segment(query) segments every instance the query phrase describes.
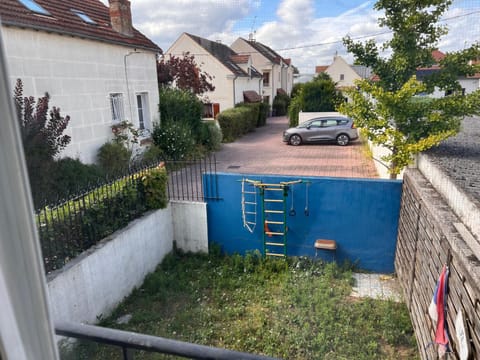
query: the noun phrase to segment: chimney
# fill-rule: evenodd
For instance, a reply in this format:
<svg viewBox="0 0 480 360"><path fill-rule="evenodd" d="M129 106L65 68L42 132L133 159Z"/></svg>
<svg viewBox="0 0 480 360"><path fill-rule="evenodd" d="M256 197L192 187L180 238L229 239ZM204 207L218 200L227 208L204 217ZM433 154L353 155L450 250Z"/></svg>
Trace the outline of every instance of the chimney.
<svg viewBox="0 0 480 360"><path fill-rule="evenodd" d="M112 28L119 33L126 36L131 37L133 36L132 18L131 14L130 1L128 0L109 0L109 10Z"/></svg>

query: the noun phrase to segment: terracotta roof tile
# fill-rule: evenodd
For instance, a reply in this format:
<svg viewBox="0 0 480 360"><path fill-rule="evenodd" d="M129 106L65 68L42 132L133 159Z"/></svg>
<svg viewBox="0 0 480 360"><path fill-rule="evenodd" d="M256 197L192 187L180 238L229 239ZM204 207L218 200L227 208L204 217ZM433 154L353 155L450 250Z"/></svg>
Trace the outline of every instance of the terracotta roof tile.
<svg viewBox="0 0 480 360"><path fill-rule="evenodd" d="M29 10L16 0L0 0L0 15L3 25L40 30L74 36L132 47L146 49L158 52L162 51L158 46L142 34L138 30L134 29L133 37L124 36L112 29L110 22L109 8L98 0L35 0L35 2L41 6L51 14L51 16L39 15ZM96 22L96 25L89 24L83 21L70 10L80 10Z"/></svg>
<svg viewBox="0 0 480 360"><path fill-rule="evenodd" d="M328 67L328 65L324 66L323 65L321 66L316 66L315 69L315 73L321 73L325 72L325 71Z"/></svg>
<svg viewBox="0 0 480 360"><path fill-rule="evenodd" d="M435 62L438 63L445 58L446 55L442 52L438 50L433 50L432 52L432 56Z"/></svg>
<svg viewBox="0 0 480 360"><path fill-rule="evenodd" d="M244 64L248 63L250 57L248 56L250 55L233 55L230 57L235 63L240 64Z"/></svg>

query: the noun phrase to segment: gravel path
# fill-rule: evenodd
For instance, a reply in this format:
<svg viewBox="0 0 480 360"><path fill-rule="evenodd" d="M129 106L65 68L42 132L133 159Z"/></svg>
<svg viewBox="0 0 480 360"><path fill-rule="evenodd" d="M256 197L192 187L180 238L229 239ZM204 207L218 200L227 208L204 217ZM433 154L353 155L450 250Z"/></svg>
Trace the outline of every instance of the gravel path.
<svg viewBox="0 0 480 360"><path fill-rule="evenodd" d="M480 201L480 117L464 118L461 132L456 136L447 140L435 148L430 149L427 153L433 162L442 168L446 173L458 186L466 191L466 193Z"/></svg>

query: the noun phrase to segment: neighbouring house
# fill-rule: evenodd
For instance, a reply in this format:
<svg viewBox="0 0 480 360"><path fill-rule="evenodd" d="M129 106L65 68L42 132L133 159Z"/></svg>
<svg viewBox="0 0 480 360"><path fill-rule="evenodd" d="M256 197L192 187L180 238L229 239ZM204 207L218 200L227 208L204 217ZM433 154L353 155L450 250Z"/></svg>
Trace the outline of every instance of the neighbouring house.
<svg viewBox="0 0 480 360"><path fill-rule="evenodd" d="M219 112L235 106L235 104L242 102L255 102L261 100L260 94L262 93L262 75L256 70L252 64L252 59L250 55L241 55L237 53L229 47L218 41L213 41L194 35L187 33L183 33L171 46L166 52L164 56L182 56L187 53L191 54L195 57L195 61L201 70L213 77L212 82L215 87L214 91L207 92L203 94L204 108L204 118L214 118Z"/></svg>
<svg viewBox="0 0 480 360"><path fill-rule="evenodd" d="M291 63L291 59L285 59L269 47L251 38L247 40L243 38L239 38L232 43L231 48L238 53L251 55L253 66L261 72L263 77L263 88L262 93L263 99L272 105L275 97L278 93L285 93L290 96L293 85L293 78L294 68Z"/></svg>
<svg viewBox="0 0 480 360"><path fill-rule="evenodd" d="M362 79L369 79L372 77L372 73L371 69L365 66L359 65L351 65L346 62L341 56L335 54L332 64L328 65L316 66L315 70L316 74L324 73L328 74L337 85L335 86L340 90L345 90L351 88L355 86L355 81Z"/></svg>
<svg viewBox="0 0 480 360"><path fill-rule="evenodd" d="M111 126L126 119L140 129L143 137L148 137L152 124L159 120L158 107L159 100L156 67L157 56L163 50L133 27L129 0L109 0L109 7L98 0L0 0L0 11L3 36L12 88L17 78L22 79L24 86L24 95L39 97L48 92L51 98L50 105L60 107L62 115L70 115L71 120L66 131L73 139L60 156L77 157L84 162L94 163L99 146L112 138Z"/></svg>

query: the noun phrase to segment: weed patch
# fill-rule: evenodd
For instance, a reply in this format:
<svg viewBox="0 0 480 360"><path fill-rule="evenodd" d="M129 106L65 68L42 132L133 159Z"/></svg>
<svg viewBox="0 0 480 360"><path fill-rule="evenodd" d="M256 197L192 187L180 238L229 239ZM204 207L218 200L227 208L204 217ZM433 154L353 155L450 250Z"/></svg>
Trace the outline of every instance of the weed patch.
<svg viewBox="0 0 480 360"><path fill-rule="evenodd" d="M367 299L353 300L349 297L353 281L350 267L327 264L302 258L283 260L262 259L258 252L246 256L186 255L175 253L168 256L153 274L149 275L142 286L130 295L101 326L116 328L201 344L266 355L286 359L418 359L413 332L406 307L400 303ZM82 345L75 352L79 359L113 359L120 352L111 348ZM135 359L170 359L173 357L159 354L136 352ZM133 314L129 324L117 324L114 320L126 314Z"/></svg>

